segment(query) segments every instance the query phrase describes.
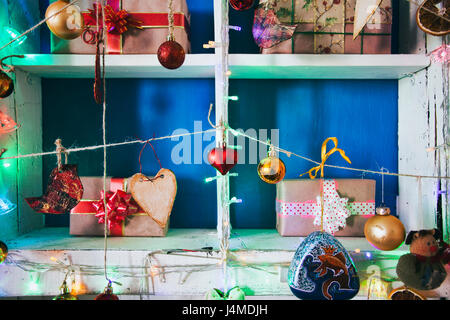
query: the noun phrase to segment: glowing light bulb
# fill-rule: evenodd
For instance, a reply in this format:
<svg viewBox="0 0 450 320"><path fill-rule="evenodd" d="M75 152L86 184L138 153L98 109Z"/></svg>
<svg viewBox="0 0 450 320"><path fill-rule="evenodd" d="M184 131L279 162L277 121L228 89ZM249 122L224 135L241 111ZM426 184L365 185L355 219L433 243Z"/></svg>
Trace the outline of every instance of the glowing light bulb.
<svg viewBox="0 0 450 320"><path fill-rule="evenodd" d="M228 96L228 99L234 101L238 101L239 99L239 97L237 96Z"/></svg>
<svg viewBox="0 0 450 320"><path fill-rule="evenodd" d="M17 206L7 199L5 198L1 198L0 196L0 215L4 215L9 213L13 211Z"/></svg>
<svg viewBox="0 0 450 320"><path fill-rule="evenodd" d="M8 168L12 165L9 163L5 163L3 164L4 168Z"/></svg>
<svg viewBox="0 0 450 320"><path fill-rule="evenodd" d="M21 33L19 32L15 29L9 26L4 26L2 29L2 34L7 34L9 39L7 39L7 43L8 42L18 37ZM12 48L20 46L27 38L27 36L23 36L23 37L16 41L11 44L10 47Z"/></svg>

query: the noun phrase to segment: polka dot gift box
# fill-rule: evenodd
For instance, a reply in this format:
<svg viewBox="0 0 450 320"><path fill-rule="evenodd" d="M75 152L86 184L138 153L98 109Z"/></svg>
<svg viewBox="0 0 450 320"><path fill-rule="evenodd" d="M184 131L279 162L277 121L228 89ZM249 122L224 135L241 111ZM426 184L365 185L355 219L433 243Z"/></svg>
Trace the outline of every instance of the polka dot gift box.
<svg viewBox="0 0 450 320"><path fill-rule="evenodd" d="M312 232L321 230L322 223L321 218L321 205L320 194L323 189L323 204L324 208L323 221L323 231L336 236L345 236L364 237L364 226L367 220L375 214L375 180L365 179L285 179L277 184L276 210L277 218L277 229L281 236L307 236Z"/></svg>

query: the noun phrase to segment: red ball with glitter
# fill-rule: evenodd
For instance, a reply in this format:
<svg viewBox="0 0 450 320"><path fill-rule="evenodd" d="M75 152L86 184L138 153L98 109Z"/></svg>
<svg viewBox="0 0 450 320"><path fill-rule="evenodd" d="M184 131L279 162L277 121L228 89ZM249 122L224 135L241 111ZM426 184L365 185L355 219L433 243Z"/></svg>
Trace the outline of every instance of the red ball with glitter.
<svg viewBox="0 0 450 320"><path fill-rule="evenodd" d="M158 59L162 66L168 69L176 69L180 67L184 63L185 57L185 52L182 46L177 42L173 40L168 40L160 45L158 49L157 54Z"/></svg>
<svg viewBox="0 0 450 320"><path fill-rule="evenodd" d="M250 9L253 6L254 0L230 0L230 4L233 8L234 9L238 11L242 11Z"/></svg>
<svg viewBox="0 0 450 320"><path fill-rule="evenodd" d="M111 282L109 282L103 293L100 294L96 296L97 297L93 300L119 300L118 296L114 294L113 295L113 290Z"/></svg>

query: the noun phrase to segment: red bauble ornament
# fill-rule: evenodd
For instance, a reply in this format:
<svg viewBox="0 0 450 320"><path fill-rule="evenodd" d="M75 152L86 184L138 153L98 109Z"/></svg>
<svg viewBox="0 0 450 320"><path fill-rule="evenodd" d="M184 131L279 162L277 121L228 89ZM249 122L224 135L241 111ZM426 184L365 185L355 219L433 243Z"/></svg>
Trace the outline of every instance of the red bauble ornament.
<svg viewBox="0 0 450 320"><path fill-rule="evenodd" d="M230 0L230 4L235 10L242 11L249 9L253 6L254 0Z"/></svg>
<svg viewBox="0 0 450 320"><path fill-rule="evenodd" d="M103 293L99 294L94 300L119 300L118 296L114 294L113 293L112 285L111 282L109 282Z"/></svg>
<svg viewBox="0 0 450 320"><path fill-rule="evenodd" d="M174 40L168 40L160 45L158 49L157 54L158 59L162 66L168 69L176 69L180 67L184 63L185 57L185 52L183 48L179 43Z"/></svg>
<svg viewBox="0 0 450 320"><path fill-rule="evenodd" d="M211 165L215 168L223 175L224 175L229 171L237 164L238 158L238 152L234 149L226 148L226 145L221 147L217 147L211 150L208 155L208 160Z"/></svg>

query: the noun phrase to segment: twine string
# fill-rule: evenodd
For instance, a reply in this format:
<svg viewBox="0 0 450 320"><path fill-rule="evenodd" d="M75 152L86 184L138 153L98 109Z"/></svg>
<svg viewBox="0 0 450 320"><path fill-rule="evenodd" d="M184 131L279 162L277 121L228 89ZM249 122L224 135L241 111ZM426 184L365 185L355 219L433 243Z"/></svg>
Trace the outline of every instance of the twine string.
<svg viewBox="0 0 450 320"><path fill-rule="evenodd" d="M15 70L14 66L10 65L5 63L4 60L8 58L14 58L12 57L19 58L23 58L26 56L22 55L9 55L0 59L0 70L6 73L14 72Z"/></svg>
<svg viewBox="0 0 450 320"><path fill-rule="evenodd" d="M62 153L64 153L65 157L65 164L68 164L68 154L66 150L67 149L62 146L62 142L61 139L56 139L55 143L56 147L57 164L58 170L59 171L63 170L62 169Z"/></svg>
<svg viewBox="0 0 450 320"><path fill-rule="evenodd" d="M174 40L174 19L173 4L173 0L169 0L168 5L169 12L168 15L169 33L169 40Z"/></svg>

